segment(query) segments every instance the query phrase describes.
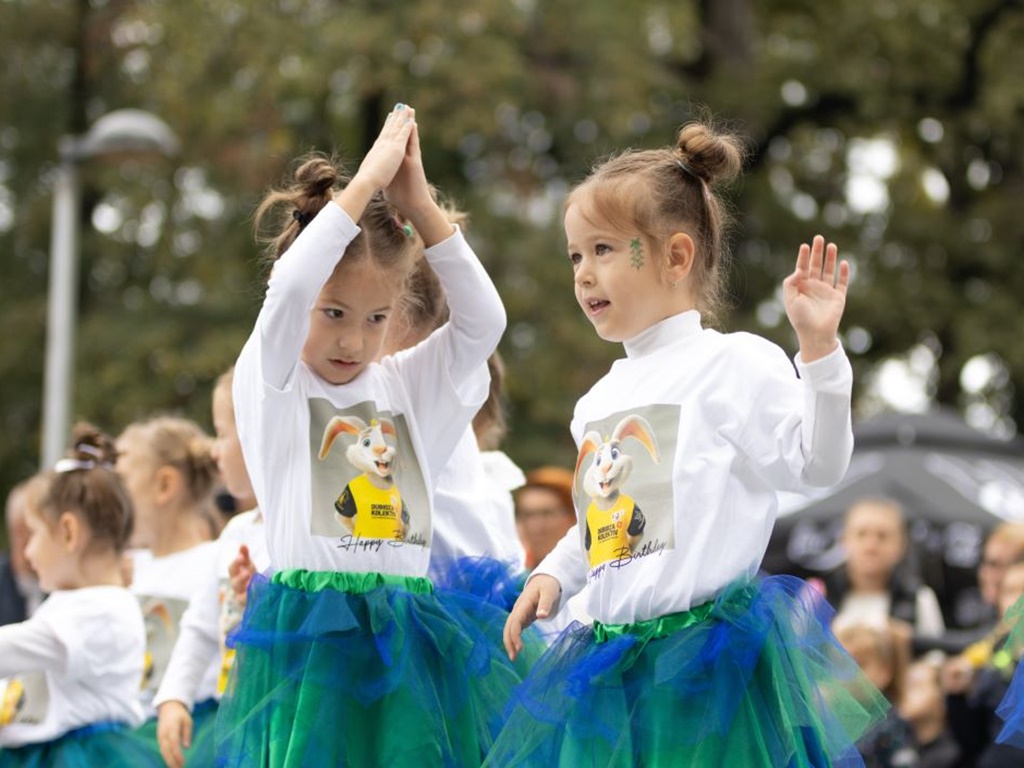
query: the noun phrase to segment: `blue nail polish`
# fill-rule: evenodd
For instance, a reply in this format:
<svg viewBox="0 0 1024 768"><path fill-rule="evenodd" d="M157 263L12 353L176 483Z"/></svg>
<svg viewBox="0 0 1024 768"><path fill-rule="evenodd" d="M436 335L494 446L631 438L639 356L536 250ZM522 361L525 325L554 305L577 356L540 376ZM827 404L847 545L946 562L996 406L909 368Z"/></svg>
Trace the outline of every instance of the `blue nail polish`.
<svg viewBox="0 0 1024 768"><path fill-rule="evenodd" d="M404 109L405 105L404 104L399 102L395 106L395 110L399 111Z"/></svg>

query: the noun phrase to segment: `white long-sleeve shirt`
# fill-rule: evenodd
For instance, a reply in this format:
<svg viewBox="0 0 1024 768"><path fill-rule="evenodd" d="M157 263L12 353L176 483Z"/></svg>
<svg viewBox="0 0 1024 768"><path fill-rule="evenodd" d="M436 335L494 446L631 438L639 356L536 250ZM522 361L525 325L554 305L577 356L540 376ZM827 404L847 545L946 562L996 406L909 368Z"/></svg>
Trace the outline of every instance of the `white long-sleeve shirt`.
<svg viewBox="0 0 1024 768"><path fill-rule="evenodd" d="M0 627L0 670L2 701L0 708L0 748L52 741L70 730L100 721L120 722L134 728L143 722L143 711L138 699L145 649L145 632L139 604L127 589L113 586L99 586L53 592L28 621Z"/></svg>
<svg viewBox="0 0 1024 768"><path fill-rule="evenodd" d="M516 529L512 491L526 482L523 473L505 454L498 451L481 452L472 429L468 428L443 472L435 491L435 519L432 557L439 563L464 557L489 557L508 563L520 571L524 568L525 554Z"/></svg>
<svg viewBox="0 0 1024 768"><path fill-rule="evenodd" d="M238 514L229 520L216 542L217 555L210 559L207 574L194 593L181 619L178 637L153 703L156 708L166 701L180 701L190 710L197 701L197 693L207 693L211 665L218 664L218 682L214 697L220 698L232 655L225 646L226 635L241 616L229 584L229 568L244 543L248 548L254 565L259 572L269 565L262 517L256 509Z"/></svg>
<svg viewBox="0 0 1024 768"><path fill-rule="evenodd" d="M133 577L130 589L141 605L146 626L147 662L142 688L138 693L148 719L156 716L155 697L162 683L181 630L181 622L191 600L205 586L216 563L217 549L215 542L205 542L189 549L161 557L153 557L148 550L133 551ZM215 657L208 660L199 685L194 694L196 702L213 697L216 693L219 665Z"/></svg>
<svg viewBox="0 0 1024 768"><path fill-rule="evenodd" d="M778 491L834 484L844 476L852 451L851 401L852 371L842 348L807 365L796 359L800 377L780 348L760 337L746 333L724 334L701 328L699 312L691 311L667 319L625 342L626 355L577 403L571 431L581 451L575 488L578 522L534 572L555 576L567 597L588 584L585 611L603 623L629 623L689 609L716 597L730 583L757 573L775 520ZM632 473L606 476L610 497L600 498L598 456L612 458L619 468L632 461Z"/></svg>
<svg viewBox="0 0 1024 768"><path fill-rule="evenodd" d="M366 572L421 576L427 573L432 533L432 492L444 466L488 392L486 362L503 334L506 316L499 295L460 232L425 251L446 292L451 319L421 344L371 364L349 384L332 385L317 376L300 360L311 311L320 292L359 229L339 206L330 203L318 214L275 265L257 323L238 360L233 385L236 422L255 495L265 518L271 568ZM391 489L374 491L346 457L355 448L351 436L342 435L323 460L318 453L325 430L335 417L363 423L393 426L396 434L385 439L398 452ZM362 492L366 511L375 506L403 507L409 519L405 539L354 535L335 511L350 487L357 502Z"/></svg>

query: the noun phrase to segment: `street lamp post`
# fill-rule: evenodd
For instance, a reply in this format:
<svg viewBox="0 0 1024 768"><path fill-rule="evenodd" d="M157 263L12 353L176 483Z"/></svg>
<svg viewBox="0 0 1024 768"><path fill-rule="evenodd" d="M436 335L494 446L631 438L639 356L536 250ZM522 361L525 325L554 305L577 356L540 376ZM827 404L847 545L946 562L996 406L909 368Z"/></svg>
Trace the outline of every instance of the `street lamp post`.
<svg viewBox="0 0 1024 768"><path fill-rule="evenodd" d="M75 323L77 312L80 187L78 175L80 163L102 154L156 152L169 156L178 152L178 141L169 127L156 116L140 110L122 109L107 114L96 121L84 135L62 137L58 145L60 159L54 190L50 259L41 459L41 467L48 470L60 457L67 443L74 374Z"/></svg>

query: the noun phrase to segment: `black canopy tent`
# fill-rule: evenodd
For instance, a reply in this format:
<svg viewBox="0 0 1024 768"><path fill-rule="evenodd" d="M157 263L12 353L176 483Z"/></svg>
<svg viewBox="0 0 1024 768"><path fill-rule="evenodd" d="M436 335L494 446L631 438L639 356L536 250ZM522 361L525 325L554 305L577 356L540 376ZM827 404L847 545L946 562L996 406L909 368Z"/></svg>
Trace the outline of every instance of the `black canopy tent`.
<svg viewBox="0 0 1024 768"><path fill-rule="evenodd" d="M985 537L1002 520L1024 521L1024 440L1001 440L971 428L954 412L940 409L924 414L886 413L856 425L854 455L845 478L836 486L805 497L784 494L780 503L780 514L762 567L770 573L792 573L806 577L823 575L842 563L843 553L837 541L845 511L859 498L885 496L903 504L913 543L904 567L914 568L939 597L948 627L974 627L985 613L976 591L976 573Z"/></svg>

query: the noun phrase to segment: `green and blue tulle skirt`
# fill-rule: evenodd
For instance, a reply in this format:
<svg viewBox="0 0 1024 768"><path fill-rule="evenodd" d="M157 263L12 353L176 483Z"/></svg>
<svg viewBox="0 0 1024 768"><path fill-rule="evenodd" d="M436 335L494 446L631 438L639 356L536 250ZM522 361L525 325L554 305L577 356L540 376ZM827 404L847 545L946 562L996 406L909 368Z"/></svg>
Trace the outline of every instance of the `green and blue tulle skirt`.
<svg viewBox="0 0 1024 768"><path fill-rule="evenodd" d="M164 768L164 763L158 752L154 753L146 744L139 740L127 725L110 722L100 722L75 729L52 741L13 748L0 748L0 768L94 768L99 765L108 768Z"/></svg>
<svg viewBox="0 0 1024 768"><path fill-rule="evenodd" d="M630 625L572 624L534 667L509 704L506 724L485 762L487 768L509 766L697 767L750 766L785 768L864 765L855 745L858 738L884 717L889 705L828 629L833 611L821 596L800 579L774 575L728 589L714 601L684 612Z"/></svg>
<svg viewBox="0 0 1024 768"><path fill-rule="evenodd" d="M365 573L312 572L298 570L277 572L270 580L258 575L250 585L247 611L228 641L236 650L235 662L219 712L216 735L219 766L416 766L479 766L502 724L503 710L522 675L506 658L500 640L506 612L479 599L453 591L436 591L428 579Z"/></svg>
<svg viewBox="0 0 1024 768"><path fill-rule="evenodd" d="M191 713L192 719L192 735L191 746L183 750L186 768L213 768L216 764L215 742L214 736L218 707L218 702L211 698L195 704ZM164 765L159 748L157 729L158 729L158 718L150 718L134 731L134 736L146 746L158 761L158 765Z"/></svg>
<svg viewBox="0 0 1024 768"><path fill-rule="evenodd" d="M1004 725L997 737L997 742L1006 743L1024 749L1024 670L1024 665L1018 662L1009 687L995 713L1003 720ZM1012 606L1004 620L1010 627L1010 632L1003 649L1018 660L1024 651L1024 598L1021 598Z"/></svg>

